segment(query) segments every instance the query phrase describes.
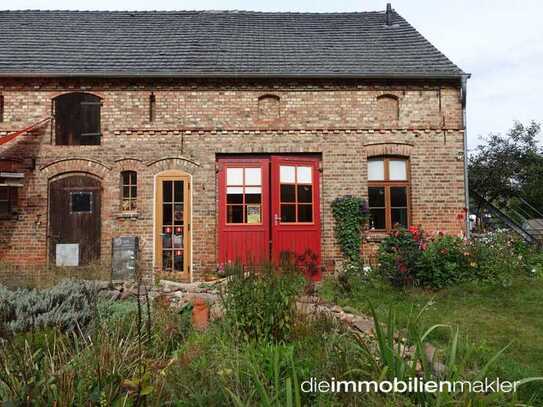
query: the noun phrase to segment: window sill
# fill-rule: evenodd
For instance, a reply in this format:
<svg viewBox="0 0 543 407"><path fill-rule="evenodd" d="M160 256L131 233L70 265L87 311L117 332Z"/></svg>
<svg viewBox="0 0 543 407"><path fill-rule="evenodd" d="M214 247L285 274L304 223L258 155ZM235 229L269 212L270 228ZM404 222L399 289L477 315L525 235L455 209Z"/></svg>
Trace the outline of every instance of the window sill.
<svg viewBox="0 0 543 407"><path fill-rule="evenodd" d="M124 212L119 212L117 216L118 219L139 219L140 217L140 215L138 211L122 211Z"/></svg>

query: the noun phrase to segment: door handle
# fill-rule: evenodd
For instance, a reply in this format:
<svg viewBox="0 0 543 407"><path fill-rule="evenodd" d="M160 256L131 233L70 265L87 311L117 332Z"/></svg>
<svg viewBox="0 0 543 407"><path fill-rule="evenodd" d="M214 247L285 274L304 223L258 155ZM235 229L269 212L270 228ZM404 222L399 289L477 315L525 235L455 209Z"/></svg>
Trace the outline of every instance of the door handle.
<svg viewBox="0 0 543 407"><path fill-rule="evenodd" d="M274 217L274 224L277 225L278 225L281 220L281 217L277 214L275 214Z"/></svg>

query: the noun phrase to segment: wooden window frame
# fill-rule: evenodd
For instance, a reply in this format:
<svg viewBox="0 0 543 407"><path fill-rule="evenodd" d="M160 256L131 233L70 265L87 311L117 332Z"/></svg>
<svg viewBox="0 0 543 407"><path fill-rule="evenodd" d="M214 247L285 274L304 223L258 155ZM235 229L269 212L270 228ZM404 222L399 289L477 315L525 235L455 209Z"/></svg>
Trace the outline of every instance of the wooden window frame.
<svg viewBox="0 0 543 407"><path fill-rule="evenodd" d="M225 197L224 201L225 221L225 225L230 226L244 226L251 225L258 226L263 224L263 194L264 190L263 183L263 172L261 166L253 165L250 163L245 164L241 163L239 164L228 164L225 166L224 183L225 187L223 192ZM260 194L261 198L260 207L260 223L250 223L246 222L247 206L257 204L246 204L246 193L244 189L248 187L259 187L261 190ZM241 204L243 211L243 218L244 222L236 223L232 223L228 222L228 206L240 206ZM251 168L259 169L261 176L260 185L249 185L245 184L245 169L253 169ZM228 168L237 168L242 169L242 185L228 185ZM242 203L234 204L228 204L228 187L235 187L242 188Z"/></svg>
<svg viewBox="0 0 543 407"><path fill-rule="evenodd" d="M379 156L377 157L368 157L368 162L382 160L384 167L384 180L378 180L372 181L368 180L368 205L369 203L369 188L384 188L385 198L385 204L384 208L385 212L385 229L370 229L371 232L385 232L389 233L394 229L394 225L392 225L392 215L391 196L390 189L394 187L406 187L407 228L412 224L411 219L411 181L410 160L408 157L398 156ZM401 160L405 162L406 166L406 180L397 181L395 180L390 180L389 168L391 160ZM375 208L382 208L380 207L372 207Z"/></svg>
<svg viewBox="0 0 543 407"><path fill-rule="evenodd" d="M138 192L138 175L136 171L130 170L126 170L121 172L120 181L120 210L123 212L132 212L137 211L138 206L137 202ZM132 187L136 187L136 192L135 196L132 196ZM128 209L124 209L124 202L129 202ZM126 187L128 187L128 196L125 196L124 192ZM128 183L125 183L125 175L129 176L128 177ZM132 184L132 174L135 178Z"/></svg>
<svg viewBox="0 0 543 407"><path fill-rule="evenodd" d="M315 169L311 165L299 164L294 163L292 164L280 164L278 178L279 176L279 216L281 213L282 205L293 205L295 208L295 214L296 222L284 222L281 218L279 221L280 224L285 225L315 225L315 210L314 212L315 196L314 173ZM281 182L280 175L280 170L281 166L291 166L295 168L295 183L285 183ZM295 193L295 200L292 202L283 202L281 198L281 185L294 185ZM298 185L310 185L312 189L311 192L311 203L304 202L300 203L298 200ZM312 210L312 218L311 222L298 222L298 207L301 206L311 206ZM311 183L298 183L298 174L297 167L307 167L311 168Z"/></svg>

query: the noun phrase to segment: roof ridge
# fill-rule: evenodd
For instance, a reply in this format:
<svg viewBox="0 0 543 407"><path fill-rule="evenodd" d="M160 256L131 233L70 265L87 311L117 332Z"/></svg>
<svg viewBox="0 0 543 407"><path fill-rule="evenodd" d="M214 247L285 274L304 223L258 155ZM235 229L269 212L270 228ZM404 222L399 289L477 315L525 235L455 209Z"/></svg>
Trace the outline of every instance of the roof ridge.
<svg viewBox="0 0 543 407"><path fill-rule="evenodd" d="M186 9L174 10L170 9L166 10L85 10L57 9L7 9L1 10L0 8L0 12L12 12L16 13L27 12L35 12L52 13L56 12L77 13L139 13L143 14L148 13L201 13L216 14L220 13L229 14L293 14L316 15L330 15L363 14L371 14L384 13L385 10L351 11L326 12L306 11L274 11L252 10L224 9Z"/></svg>

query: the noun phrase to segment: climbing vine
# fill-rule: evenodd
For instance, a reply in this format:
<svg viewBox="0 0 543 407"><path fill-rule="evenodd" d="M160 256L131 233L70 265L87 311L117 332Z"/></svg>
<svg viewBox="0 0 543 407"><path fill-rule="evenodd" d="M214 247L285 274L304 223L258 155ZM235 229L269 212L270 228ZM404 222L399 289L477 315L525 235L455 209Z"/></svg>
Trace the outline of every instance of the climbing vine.
<svg viewBox="0 0 543 407"><path fill-rule="evenodd" d="M362 231L368 219L369 210L366 201L361 198L348 195L335 199L332 204L332 210L335 221L335 236L340 246L341 251L347 262L354 265L358 265L361 263L360 252L362 241Z"/></svg>

